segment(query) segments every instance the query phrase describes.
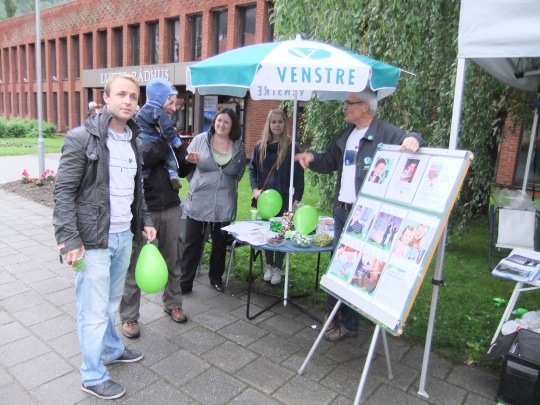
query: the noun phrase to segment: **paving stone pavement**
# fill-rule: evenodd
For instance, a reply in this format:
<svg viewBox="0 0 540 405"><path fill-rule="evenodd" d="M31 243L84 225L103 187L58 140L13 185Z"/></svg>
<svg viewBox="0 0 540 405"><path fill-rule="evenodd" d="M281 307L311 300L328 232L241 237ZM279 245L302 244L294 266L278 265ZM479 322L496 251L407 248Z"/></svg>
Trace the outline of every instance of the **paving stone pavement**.
<svg viewBox="0 0 540 405"><path fill-rule="evenodd" d="M163 311L160 294L143 295L141 306L142 337L132 340L124 339L126 345L142 351L146 355L142 361L130 364L114 364L109 367L112 378L126 387L127 395L115 402L125 404L352 404L354 399L374 328L364 326L358 337L334 344L323 340L302 376L297 373L320 329L320 325L294 307L278 305L252 321L246 319L246 285L233 279L223 294L210 288L206 272L202 271L196 279L193 293L184 297L184 306L190 319L186 324L176 324ZM77 337L73 270L59 263L52 225L52 209L4 191L0 191L0 404L90 404L104 402L80 390L80 350ZM453 363L432 354L425 388L429 398L417 395L424 348L410 345L403 339L388 335L388 340L394 378L389 381L380 341L364 389L362 404L446 404L481 405L494 404L499 376L487 370ZM264 305L268 299L255 295L255 307Z"/></svg>

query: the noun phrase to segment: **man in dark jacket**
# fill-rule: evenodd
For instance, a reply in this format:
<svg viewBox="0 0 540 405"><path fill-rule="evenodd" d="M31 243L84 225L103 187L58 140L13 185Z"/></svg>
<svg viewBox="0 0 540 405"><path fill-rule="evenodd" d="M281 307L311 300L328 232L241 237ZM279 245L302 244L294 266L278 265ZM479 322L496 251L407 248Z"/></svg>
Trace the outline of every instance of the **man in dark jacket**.
<svg viewBox="0 0 540 405"><path fill-rule="evenodd" d="M168 280L164 288L162 298L165 312L169 314L172 320L178 323L187 322L187 315L182 306L182 292L180 284L181 269L180 265L181 253L181 243L180 222L182 213L178 191L174 189L169 179L170 174L167 168L162 164L163 156L174 154L177 164L177 172L180 177L186 177L194 169L200 155L196 152L188 153L184 145L180 144L179 148L171 148L164 138L160 138L153 142L142 145L143 168L149 171L148 177L144 179L144 197L157 232L157 242L158 248L164 258L168 268ZM119 312L124 336L131 338L136 338L140 336L140 325L138 321L140 317L140 304L141 292L135 280L135 267L142 247L135 247L131 259ZM175 95L169 103L163 106L166 112L170 112L175 107Z"/></svg>
<svg viewBox="0 0 540 405"><path fill-rule="evenodd" d="M143 354L135 350L126 349L115 330L115 317L121 298L133 242L141 242L141 231L152 241L156 235L142 195L141 164L136 140L141 128L132 120L139 96L139 84L133 76L112 76L105 85L104 98L107 108L86 120L84 127L79 127L67 135L63 147L54 192L55 206L53 217L56 238L63 260L74 266L82 260L83 266L74 267L77 306L78 310L78 333L82 356L80 371L82 379L82 390L103 399L115 399L124 395L126 389L111 380L105 365L118 362L134 362L142 359Z"/></svg>
<svg viewBox="0 0 540 405"><path fill-rule="evenodd" d="M350 211L354 204L363 181L371 165L373 157L379 144L386 144L401 145L401 151L414 152L421 146L427 145L420 135L416 133L407 133L399 128L376 118L377 102L377 94L370 89L366 89L358 93L350 93L344 103L343 108L345 121L351 124L335 136L327 147L324 153L310 151L296 155L295 159L305 168L307 167L319 173L330 173L337 170L337 181L333 206L334 228L334 251L337 244ZM341 305L341 326L336 321L330 325L325 335L326 339L330 341L340 341L347 337L352 337L357 335L359 316L357 312L346 305ZM338 301L330 293L327 297L327 315L331 312Z"/></svg>

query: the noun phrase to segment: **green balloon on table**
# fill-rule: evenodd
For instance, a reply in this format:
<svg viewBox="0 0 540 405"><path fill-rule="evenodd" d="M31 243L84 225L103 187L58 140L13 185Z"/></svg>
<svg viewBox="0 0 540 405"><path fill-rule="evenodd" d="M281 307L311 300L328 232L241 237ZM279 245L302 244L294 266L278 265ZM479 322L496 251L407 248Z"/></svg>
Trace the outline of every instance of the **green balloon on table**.
<svg viewBox="0 0 540 405"><path fill-rule="evenodd" d="M135 279L140 289L146 293L156 293L163 289L168 279L168 274L167 265L163 257L156 246L151 243L147 243L141 250L135 269Z"/></svg>
<svg viewBox="0 0 540 405"><path fill-rule="evenodd" d="M318 214L317 210L313 207L308 205L303 205L298 208L294 214L293 219L293 223L295 230L301 234L305 235L309 234L317 228L318 222Z"/></svg>
<svg viewBox="0 0 540 405"><path fill-rule="evenodd" d="M270 219L278 214L282 207L282 198L278 191L271 189L263 191L260 195L257 201L257 208L260 215L262 219Z"/></svg>

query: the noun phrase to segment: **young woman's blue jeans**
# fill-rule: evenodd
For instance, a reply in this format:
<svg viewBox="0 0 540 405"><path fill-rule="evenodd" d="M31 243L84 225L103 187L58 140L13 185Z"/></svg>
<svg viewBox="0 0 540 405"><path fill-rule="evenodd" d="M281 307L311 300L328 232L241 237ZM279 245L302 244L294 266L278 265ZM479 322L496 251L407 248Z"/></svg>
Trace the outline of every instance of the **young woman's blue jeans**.
<svg viewBox="0 0 540 405"><path fill-rule="evenodd" d="M109 374L104 364L111 363L123 353L124 345L115 330L115 317L122 297L125 279L130 260L133 237L131 230L118 233L109 233L108 248L87 250L84 259L83 271L75 273L76 289L76 296L78 311L78 334L82 355L82 363L80 370L83 383L87 387L96 385L109 379Z"/></svg>

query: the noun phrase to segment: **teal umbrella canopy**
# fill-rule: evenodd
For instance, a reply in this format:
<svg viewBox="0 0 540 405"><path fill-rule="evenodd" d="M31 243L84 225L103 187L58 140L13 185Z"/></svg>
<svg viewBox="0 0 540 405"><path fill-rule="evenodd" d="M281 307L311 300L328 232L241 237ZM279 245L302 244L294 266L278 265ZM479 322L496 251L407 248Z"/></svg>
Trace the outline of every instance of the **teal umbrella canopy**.
<svg viewBox="0 0 540 405"><path fill-rule="evenodd" d="M298 100L309 100L314 93L320 100L336 100L345 99L348 93L361 91L368 86L377 92L379 100L395 91L400 74L400 69L395 67L340 48L320 42L298 39L271 43L266 43L239 48L210 58L187 68L186 77L186 88L194 93L197 89L201 95L226 95L238 97L244 97L249 89L252 99L293 100L295 91Z"/></svg>

